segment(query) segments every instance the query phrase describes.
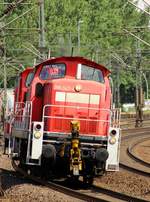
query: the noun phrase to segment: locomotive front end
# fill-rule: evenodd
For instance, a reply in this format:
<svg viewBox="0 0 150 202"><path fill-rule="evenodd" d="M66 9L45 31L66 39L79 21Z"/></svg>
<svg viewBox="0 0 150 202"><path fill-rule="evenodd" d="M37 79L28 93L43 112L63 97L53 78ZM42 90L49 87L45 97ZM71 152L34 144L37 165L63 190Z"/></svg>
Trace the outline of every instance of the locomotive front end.
<svg viewBox="0 0 150 202"><path fill-rule="evenodd" d="M106 170L113 171L120 169L119 168L120 125L119 124L120 114L119 110L111 110L111 90L108 77L109 71L104 67L92 61L78 57L63 57L61 58L51 59L42 63L35 68L34 75L27 90L25 104L19 104L22 108L16 108L16 114L19 113L19 118L15 118L13 130L14 144L13 153L17 154L23 163L32 166L39 166L46 173L52 173L56 176L71 176L77 178L82 175L85 182L91 182L95 176L102 175Z"/></svg>
<svg viewBox="0 0 150 202"><path fill-rule="evenodd" d="M55 166L57 173L60 173L73 176L83 176L85 180L92 179L94 176L101 175L107 170L118 170L118 159L120 136L120 129L116 129L119 125L119 113L111 110L110 106L111 99L111 95L108 77L105 69L93 67L93 63L88 64L77 62L66 64L66 76L60 80L61 79L54 80L51 82L47 82L44 87L44 95L46 95L44 99L43 121L45 130L44 138L53 144L56 150L56 162ZM113 131L117 131L116 134L112 135ZM68 75L72 73L72 77Z"/></svg>

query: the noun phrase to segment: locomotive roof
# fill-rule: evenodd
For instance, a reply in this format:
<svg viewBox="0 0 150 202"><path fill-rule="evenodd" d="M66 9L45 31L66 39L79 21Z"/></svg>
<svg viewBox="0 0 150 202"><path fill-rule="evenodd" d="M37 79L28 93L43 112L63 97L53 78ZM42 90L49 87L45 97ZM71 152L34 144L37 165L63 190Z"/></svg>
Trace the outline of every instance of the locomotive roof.
<svg viewBox="0 0 150 202"><path fill-rule="evenodd" d="M58 57L56 58L52 58L44 61L36 66L37 67L41 65L41 64L45 65L43 64L48 64L50 62L55 62L53 63L60 62L69 61L73 61L86 64L93 67L103 70L106 74L110 74L110 70L109 70L104 66L88 59L81 57Z"/></svg>
<svg viewBox="0 0 150 202"><path fill-rule="evenodd" d="M26 67L26 69L25 69L21 72L19 73L22 74L27 73L31 71L32 69L33 71L33 67Z"/></svg>

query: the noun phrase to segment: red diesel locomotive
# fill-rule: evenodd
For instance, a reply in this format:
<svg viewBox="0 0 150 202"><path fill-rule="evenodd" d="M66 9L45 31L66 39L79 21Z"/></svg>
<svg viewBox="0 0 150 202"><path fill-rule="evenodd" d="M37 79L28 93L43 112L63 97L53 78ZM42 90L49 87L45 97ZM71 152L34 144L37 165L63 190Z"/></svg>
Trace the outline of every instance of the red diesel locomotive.
<svg viewBox="0 0 150 202"><path fill-rule="evenodd" d="M46 60L33 68L28 68L20 74L17 85L15 89L15 93L14 114L10 122L10 130L5 135L9 136L12 157L20 160L20 166L28 165L28 168L35 168L47 174L52 174L56 176L72 176L76 178L82 176L85 181L90 181L94 176L101 175L107 170L114 171L119 170L120 124L120 111L116 109L111 109L111 89L108 77L110 73L105 67L87 59L79 57L61 57Z"/></svg>

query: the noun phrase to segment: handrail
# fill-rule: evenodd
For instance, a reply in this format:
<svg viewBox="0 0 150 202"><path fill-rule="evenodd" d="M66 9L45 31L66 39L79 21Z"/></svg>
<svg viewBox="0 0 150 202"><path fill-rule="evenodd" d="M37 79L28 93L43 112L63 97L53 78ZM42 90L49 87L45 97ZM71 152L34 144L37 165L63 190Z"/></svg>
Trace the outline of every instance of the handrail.
<svg viewBox="0 0 150 202"><path fill-rule="evenodd" d="M116 127L120 128L120 124L121 114L121 109L119 108L114 108L116 109L112 109L111 125L113 127L118 128Z"/></svg>
<svg viewBox="0 0 150 202"><path fill-rule="evenodd" d="M121 113L120 109L111 109L113 110L102 108L96 108L92 107L78 106L62 105L46 104L48 105L44 105L43 109L42 118L43 123L45 120L45 118L59 119L70 120L74 120L78 119L80 121L99 122L103 122L109 124L113 127L120 127L120 117ZM30 101L25 102L27 103L21 102L17 102L16 104L14 118L14 126L16 129L25 130L31 131L32 119L31 120L32 114L32 102ZM48 108L49 107L55 107L67 109L73 109L80 110L84 109L88 110L88 115L90 112L90 110L98 110L97 117L93 118L86 117L88 118L78 117L68 117L64 115L65 116L46 115L46 108ZM106 112L107 114L107 119L100 119L100 113L102 112ZM19 120L16 119L18 118ZM18 112L17 110L18 108Z"/></svg>
<svg viewBox="0 0 150 202"><path fill-rule="evenodd" d="M88 107L80 106L58 105L59 104L55 105L47 104L48 105L44 105L43 110L42 120L44 123L44 119L47 118L59 119L74 120L78 119L80 122L80 120L83 121L81 120L90 121L100 122L111 123L109 124L113 127L120 127L120 118L121 112L120 108L112 109L113 110L102 108L98 108ZM55 107L64 108L66 109L67 108L80 110L78 109L87 109L88 111L91 110L98 110L100 114L100 110L101 111L105 112L104 111L109 113L109 118L106 120L96 118L98 119L81 118L60 116L55 116L45 115L46 113L46 108L49 107Z"/></svg>
<svg viewBox="0 0 150 202"><path fill-rule="evenodd" d="M45 112L47 107L56 107L63 108L78 109L76 110L80 109L95 110L101 111L105 111L111 113L111 110L110 109L100 108L85 107L79 106L70 106L66 105L68 106L64 105L56 105L46 104L48 105L44 105L43 110L42 121L44 121L44 118L54 118L56 117L54 116L45 116ZM69 119L71 118L64 117L66 116L62 117L63 116L59 117L58 116L55 118L60 118ZM88 119L92 121L97 121L97 119ZM105 120L103 121L109 122L111 121L107 121ZM81 119L84 120L89 120L87 119ZM72 117L71 119L72 119L76 119ZM98 121L100 121L99 119Z"/></svg>
<svg viewBox="0 0 150 202"><path fill-rule="evenodd" d="M22 102L17 102L16 104L14 116L14 127L15 129L24 130L31 131L31 126L32 122L31 124L32 119L31 121L32 113L32 102L28 101L26 103ZM16 119L18 118L19 120Z"/></svg>

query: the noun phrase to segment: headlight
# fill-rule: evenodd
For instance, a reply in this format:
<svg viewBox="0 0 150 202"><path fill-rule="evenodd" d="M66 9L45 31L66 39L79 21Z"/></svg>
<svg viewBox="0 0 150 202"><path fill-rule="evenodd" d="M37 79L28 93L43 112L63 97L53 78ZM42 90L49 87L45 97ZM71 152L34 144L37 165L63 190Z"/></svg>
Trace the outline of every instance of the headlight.
<svg viewBox="0 0 150 202"><path fill-rule="evenodd" d="M35 133L34 131L34 136L37 140L38 139L41 137L41 132L37 131Z"/></svg>
<svg viewBox="0 0 150 202"><path fill-rule="evenodd" d="M115 144L116 142L116 138L115 137L111 137L109 141L110 144Z"/></svg>

